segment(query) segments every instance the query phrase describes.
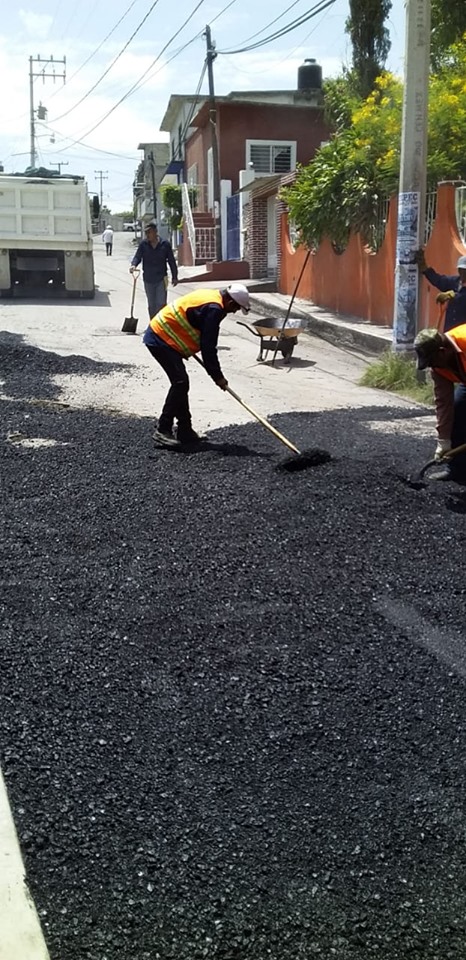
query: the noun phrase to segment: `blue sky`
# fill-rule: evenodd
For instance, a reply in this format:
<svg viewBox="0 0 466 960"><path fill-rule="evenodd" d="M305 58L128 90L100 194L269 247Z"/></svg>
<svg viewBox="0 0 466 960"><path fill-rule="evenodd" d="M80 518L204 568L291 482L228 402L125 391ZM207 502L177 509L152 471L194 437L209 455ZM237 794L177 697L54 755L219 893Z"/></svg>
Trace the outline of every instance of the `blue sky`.
<svg viewBox="0 0 466 960"><path fill-rule="evenodd" d="M40 161L46 166L68 162L61 170L85 175L91 191L99 189L95 171L105 171L104 200L114 212L131 208L133 175L139 159L138 142L166 140L159 128L171 93L194 93L200 77L205 54L204 27L209 22L218 51L233 51L261 30L256 39L262 39L309 11L317 1L300 0L284 5L282 0L232 0L230 7L227 0L182 0L177 4L159 0L86 0L68 5L61 0L32 0L9 10L8 23L0 23L0 77L4 94L0 106L0 156L6 172L23 170L29 163L29 57L66 59L67 82L37 79L33 82L35 107L41 102L48 108L47 123L36 122ZM348 14L348 0L335 0L334 4L286 36L251 52L218 55L214 65L216 91L220 94L247 89L292 89L296 87L297 69L305 57L313 57L322 65L324 77L338 74L343 64L350 64L351 48L343 27ZM403 68L405 21L404 0L394 0L389 22L392 46L387 66L400 74ZM190 21L174 36L192 13Z"/></svg>

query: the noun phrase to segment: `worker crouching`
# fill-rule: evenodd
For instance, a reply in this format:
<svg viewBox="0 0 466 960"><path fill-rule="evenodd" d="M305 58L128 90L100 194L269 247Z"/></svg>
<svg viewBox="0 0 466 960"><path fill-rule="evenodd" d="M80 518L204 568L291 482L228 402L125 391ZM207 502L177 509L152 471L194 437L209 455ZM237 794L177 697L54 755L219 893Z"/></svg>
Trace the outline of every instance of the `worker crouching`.
<svg viewBox="0 0 466 960"><path fill-rule="evenodd" d="M234 313L241 309L244 314L248 314L250 307L249 292L243 284L235 283L222 290L207 289L197 290L182 297L164 307L151 319L143 339L151 354L164 370L171 384L153 437L158 445L173 448L199 443L200 436L193 430L189 405L189 380L184 361L200 351L206 371L221 389L225 390L229 383L224 376L218 360L217 346L220 324L228 313ZM176 437L174 431L175 421L177 425Z"/></svg>

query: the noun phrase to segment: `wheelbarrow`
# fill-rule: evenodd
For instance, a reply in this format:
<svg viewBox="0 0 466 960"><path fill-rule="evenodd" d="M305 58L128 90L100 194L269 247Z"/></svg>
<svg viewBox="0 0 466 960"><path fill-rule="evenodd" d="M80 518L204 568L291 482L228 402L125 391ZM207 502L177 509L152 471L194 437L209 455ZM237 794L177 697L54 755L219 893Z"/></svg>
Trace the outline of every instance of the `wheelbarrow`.
<svg viewBox="0 0 466 960"><path fill-rule="evenodd" d="M303 322L299 319L288 319L284 325L280 324L277 318L262 318L250 324L238 319L237 323L245 327L254 335L260 338L260 347L257 359L260 363L266 359L269 351L274 351L274 356L279 349L281 353L285 363L289 363L300 332L302 332Z"/></svg>

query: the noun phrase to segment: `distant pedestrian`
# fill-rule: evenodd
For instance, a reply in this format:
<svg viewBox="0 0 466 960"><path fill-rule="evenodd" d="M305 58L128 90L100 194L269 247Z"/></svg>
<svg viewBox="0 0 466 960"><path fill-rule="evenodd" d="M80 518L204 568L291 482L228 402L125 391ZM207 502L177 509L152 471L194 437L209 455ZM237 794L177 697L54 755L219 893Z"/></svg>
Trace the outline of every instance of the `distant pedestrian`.
<svg viewBox="0 0 466 960"><path fill-rule="evenodd" d="M168 284L167 265L170 269L173 287L178 283L178 270L172 248L169 242L160 238L156 222L152 221L145 226L145 239L141 241L131 262L130 273L142 262L144 286L147 298L149 317L153 317L167 304L167 290Z"/></svg>
<svg viewBox="0 0 466 960"><path fill-rule="evenodd" d="M434 459L441 461L444 455L451 450L466 443L466 322L454 327L447 333L442 333L433 328L423 330L415 337L414 346L417 356L417 369L431 368L434 388L438 439ZM457 454L439 470L430 474L431 480L453 480L460 483L466 483L466 453Z"/></svg>
<svg viewBox="0 0 466 960"><path fill-rule="evenodd" d="M416 260L420 270L429 283L440 291L436 298L437 304L446 304L445 320L442 329L444 333L459 325L466 323L466 256L459 257L457 264L458 273L454 275L440 275L431 267L427 265L423 248L416 252Z"/></svg>
<svg viewBox="0 0 466 960"><path fill-rule="evenodd" d="M173 448L195 444L201 439L192 427L188 396L189 382L184 361L200 351L207 373L222 390L226 389L228 383L223 374L218 360L217 347L220 324L227 314L236 312L241 309L244 314L248 314L250 307L249 292L243 284L235 283L222 290L210 289L197 290L177 299L160 310L151 320L143 339L151 354L168 376L171 385L154 436L157 445ZM174 420L177 420L177 437L173 435Z"/></svg>
<svg viewBox="0 0 466 960"><path fill-rule="evenodd" d="M104 231L102 235L102 240L105 244L106 248L106 255L111 257L113 246L113 240L114 234L112 226L107 226Z"/></svg>

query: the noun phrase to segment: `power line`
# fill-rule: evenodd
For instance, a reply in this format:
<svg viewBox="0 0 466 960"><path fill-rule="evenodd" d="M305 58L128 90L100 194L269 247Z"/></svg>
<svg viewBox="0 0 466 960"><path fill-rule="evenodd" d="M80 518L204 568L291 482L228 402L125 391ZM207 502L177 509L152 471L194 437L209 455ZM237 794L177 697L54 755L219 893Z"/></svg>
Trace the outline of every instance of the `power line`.
<svg viewBox="0 0 466 960"><path fill-rule="evenodd" d="M326 0L326 2L321 2L317 4L302 16L291 22L281 29L273 34L256 43L233 50L222 50L216 51L220 54L225 54L230 55L248 52L252 50L258 49L278 39L301 26L330 6L334 4L337 0Z"/></svg>
<svg viewBox="0 0 466 960"><path fill-rule="evenodd" d="M71 108L61 115L53 119L52 122L56 122L67 116L88 98L107 75L115 64L123 54L149 17L159 0L154 0L150 8L133 33L113 61L85 95Z"/></svg>
<svg viewBox="0 0 466 960"><path fill-rule="evenodd" d="M124 13L101 42L87 58L68 79L68 85L87 64L89 63L115 31L138 1L139 0L133 0ZM52 97L48 98L52 100ZM51 95L55 96L56 94Z"/></svg>
<svg viewBox="0 0 466 960"><path fill-rule="evenodd" d="M92 128L85 133L78 139L74 140L73 143L82 142L83 139L91 134L96 129L134 92L141 86L144 79L149 72L158 61L166 50L191 19L205 0L199 0L197 5L181 26L164 46L158 55L138 80L116 104L102 117L96 123ZM197 33L196 36L186 43L179 51L166 61L166 65L170 62L200 36Z"/></svg>

